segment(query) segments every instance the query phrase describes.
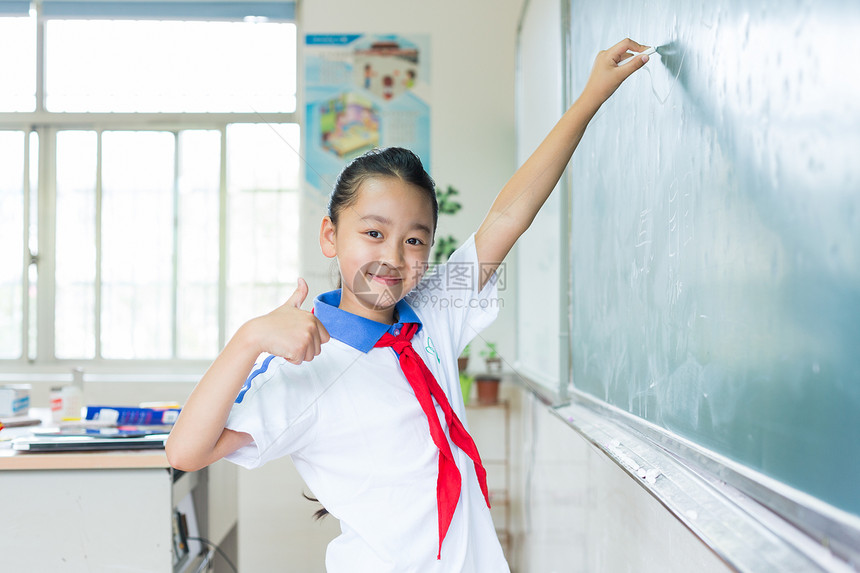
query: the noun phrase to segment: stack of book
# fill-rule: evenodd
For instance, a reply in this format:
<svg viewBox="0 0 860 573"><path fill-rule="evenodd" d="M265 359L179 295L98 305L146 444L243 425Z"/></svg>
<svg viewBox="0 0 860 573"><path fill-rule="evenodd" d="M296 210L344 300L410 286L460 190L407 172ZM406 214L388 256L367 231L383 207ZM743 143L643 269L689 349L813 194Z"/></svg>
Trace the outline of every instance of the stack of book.
<svg viewBox="0 0 860 573"><path fill-rule="evenodd" d="M178 406L172 405L168 407L142 407L88 406L83 419L76 422L64 422L54 427L37 430L26 436L12 440L12 448L19 451L32 452L45 452L144 449L162 449L180 410Z"/></svg>

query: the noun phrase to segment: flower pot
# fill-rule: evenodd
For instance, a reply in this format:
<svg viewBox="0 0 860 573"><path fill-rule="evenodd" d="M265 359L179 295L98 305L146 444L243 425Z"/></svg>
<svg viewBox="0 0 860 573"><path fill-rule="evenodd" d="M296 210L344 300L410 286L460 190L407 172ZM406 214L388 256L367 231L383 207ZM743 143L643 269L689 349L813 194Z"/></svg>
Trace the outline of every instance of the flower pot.
<svg viewBox="0 0 860 573"><path fill-rule="evenodd" d="M467 368L468 364L469 358L468 356L462 356L458 358L458 371L461 373L465 372Z"/></svg>
<svg viewBox="0 0 860 573"><path fill-rule="evenodd" d="M478 403L482 405L493 405L498 403L499 392L499 388L501 380L498 376L481 375L476 377L477 397Z"/></svg>

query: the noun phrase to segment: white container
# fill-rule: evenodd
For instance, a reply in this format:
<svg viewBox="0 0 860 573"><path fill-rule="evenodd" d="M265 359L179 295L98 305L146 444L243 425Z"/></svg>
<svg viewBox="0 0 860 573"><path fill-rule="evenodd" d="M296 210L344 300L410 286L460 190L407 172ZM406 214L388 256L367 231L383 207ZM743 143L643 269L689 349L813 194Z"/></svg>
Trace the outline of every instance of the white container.
<svg viewBox="0 0 860 573"><path fill-rule="evenodd" d="M28 414L30 399L30 392L31 386L28 384L21 384L17 385L8 385L0 386L0 418L23 416Z"/></svg>
<svg viewBox="0 0 860 573"><path fill-rule="evenodd" d="M81 389L75 385L69 385L67 386L55 387L51 389L50 396L52 419L54 423L65 421L76 421L81 419L82 399Z"/></svg>

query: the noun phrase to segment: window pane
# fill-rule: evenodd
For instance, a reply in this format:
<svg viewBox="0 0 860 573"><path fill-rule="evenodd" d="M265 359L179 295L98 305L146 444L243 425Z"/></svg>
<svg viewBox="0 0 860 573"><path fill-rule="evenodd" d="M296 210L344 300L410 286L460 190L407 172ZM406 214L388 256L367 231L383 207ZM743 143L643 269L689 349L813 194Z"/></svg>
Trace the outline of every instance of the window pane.
<svg viewBox="0 0 860 573"><path fill-rule="evenodd" d="M0 226L0 358L19 358L23 351L23 250L24 186L25 170L24 165L25 133L13 131L0 131L0 215L2 219Z"/></svg>
<svg viewBox="0 0 860 573"><path fill-rule="evenodd" d="M174 176L174 135L166 132L113 132L104 132L102 139L102 293L101 332L102 354L105 358L170 358L172 353L174 214L173 198Z"/></svg>
<svg viewBox="0 0 860 573"><path fill-rule="evenodd" d="M299 147L299 127L293 124L229 125L227 134L228 150L228 254L229 258L227 335L232 334L244 321L282 305L296 287L298 268L298 179L300 159L296 151Z"/></svg>
<svg viewBox="0 0 860 573"><path fill-rule="evenodd" d="M178 358L211 358L218 352L219 212L221 133L217 131L183 131L179 137L179 214L178 267L177 318Z"/></svg>
<svg viewBox="0 0 860 573"><path fill-rule="evenodd" d="M58 358L94 358L95 352L96 209L97 135L95 131L64 131L57 133L56 181L56 283L55 322L55 353Z"/></svg>
<svg viewBox="0 0 860 573"><path fill-rule="evenodd" d="M0 90L0 112L19 112L35 110L36 72L36 32L35 19L27 17L0 17L0 76L3 86Z"/></svg>
<svg viewBox="0 0 860 573"><path fill-rule="evenodd" d="M46 76L47 108L52 111L129 112L291 112L295 110L296 76L295 25L287 23L65 20L48 20L46 31Z"/></svg>

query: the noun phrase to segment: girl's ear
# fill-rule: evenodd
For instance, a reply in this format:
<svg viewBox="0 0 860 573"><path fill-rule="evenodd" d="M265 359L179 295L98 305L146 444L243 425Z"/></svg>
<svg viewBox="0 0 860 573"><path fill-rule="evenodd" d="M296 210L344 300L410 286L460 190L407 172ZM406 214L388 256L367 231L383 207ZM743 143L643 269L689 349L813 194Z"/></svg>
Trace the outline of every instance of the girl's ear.
<svg viewBox="0 0 860 573"><path fill-rule="evenodd" d="M327 258L333 258L337 255L336 242L336 234L334 224L329 216L325 216L322 220L319 239L322 252Z"/></svg>

